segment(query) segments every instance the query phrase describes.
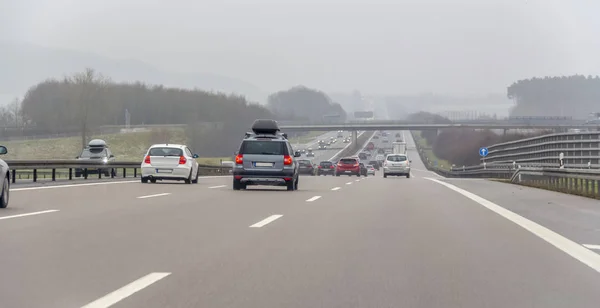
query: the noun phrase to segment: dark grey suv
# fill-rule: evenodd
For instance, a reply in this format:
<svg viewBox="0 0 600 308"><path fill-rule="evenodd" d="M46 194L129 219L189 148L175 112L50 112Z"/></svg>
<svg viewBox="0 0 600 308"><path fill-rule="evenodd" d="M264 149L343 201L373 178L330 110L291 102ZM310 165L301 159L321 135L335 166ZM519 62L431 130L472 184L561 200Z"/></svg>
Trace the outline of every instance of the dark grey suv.
<svg viewBox="0 0 600 308"><path fill-rule="evenodd" d="M286 186L289 191L298 190L299 168L296 158L301 156L301 152L294 152L291 145L287 139L287 135L280 132L277 122L273 120L256 120L253 125L251 133L246 133L246 137L242 142L236 156L233 168L233 189L236 190L244 189L249 185Z"/></svg>

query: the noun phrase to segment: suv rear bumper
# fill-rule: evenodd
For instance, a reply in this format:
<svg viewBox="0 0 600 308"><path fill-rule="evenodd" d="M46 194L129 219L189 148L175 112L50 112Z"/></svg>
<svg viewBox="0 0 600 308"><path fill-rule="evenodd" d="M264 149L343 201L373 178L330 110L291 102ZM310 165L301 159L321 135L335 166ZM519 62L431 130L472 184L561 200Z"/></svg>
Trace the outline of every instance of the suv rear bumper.
<svg viewBox="0 0 600 308"><path fill-rule="evenodd" d="M294 180L295 175L293 170L289 170L285 169L280 172L266 172L256 171L236 170L233 172L234 180L238 180L242 183L248 185L254 185L277 186L282 186L286 185Z"/></svg>

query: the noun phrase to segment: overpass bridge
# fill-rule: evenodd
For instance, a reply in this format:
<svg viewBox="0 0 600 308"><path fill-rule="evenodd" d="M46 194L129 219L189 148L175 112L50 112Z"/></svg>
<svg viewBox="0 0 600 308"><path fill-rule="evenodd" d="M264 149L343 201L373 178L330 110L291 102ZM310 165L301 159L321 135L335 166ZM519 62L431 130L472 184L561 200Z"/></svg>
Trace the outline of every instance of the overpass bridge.
<svg viewBox="0 0 600 308"><path fill-rule="evenodd" d="M397 130L436 130L450 128L463 128L484 129L499 130L522 129L542 129L565 130L571 129L592 130L600 130L600 125L596 124L545 124L547 123L533 124L505 123L462 123L440 124L416 123L401 123L395 124L381 123L374 121L367 123L353 123L331 124L317 124L295 125L280 125L281 131L290 132L315 131L334 131L338 130L351 131Z"/></svg>

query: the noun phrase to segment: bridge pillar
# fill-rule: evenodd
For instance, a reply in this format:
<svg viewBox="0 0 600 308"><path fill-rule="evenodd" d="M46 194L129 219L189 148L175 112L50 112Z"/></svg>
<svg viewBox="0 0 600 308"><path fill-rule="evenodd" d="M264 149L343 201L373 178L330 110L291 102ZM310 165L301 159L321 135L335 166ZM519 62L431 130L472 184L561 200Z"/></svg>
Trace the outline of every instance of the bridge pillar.
<svg viewBox="0 0 600 308"><path fill-rule="evenodd" d="M357 131L352 131L351 141L354 145L355 144L357 143L357 139L358 135Z"/></svg>
<svg viewBox="0 0 600 308"><path fill-rule="evenodd" d="M506 136L507 134L508 129L504 129L503 131L503 135Z"/></svg>

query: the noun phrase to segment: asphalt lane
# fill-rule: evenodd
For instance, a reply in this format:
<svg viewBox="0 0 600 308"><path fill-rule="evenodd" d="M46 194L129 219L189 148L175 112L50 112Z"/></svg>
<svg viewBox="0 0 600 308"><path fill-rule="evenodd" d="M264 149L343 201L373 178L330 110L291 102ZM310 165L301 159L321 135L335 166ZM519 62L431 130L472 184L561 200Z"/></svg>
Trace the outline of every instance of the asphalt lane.
<svg viewBox="0 0 600 308"><path fill-rule="evenodd" d="M600 299L600 273L527 230L461 194L432 180L437 179L460 187L524 216L539 215L553 219L532 219L574 241L578 240L575 225L579 222L583 229L592 227L595 221L585 221L585 212L594 217L593 205L582 198L487 181L458 181L436 177L427 171L414 171L421 164L417 154L411 154L411 138L405 133L413 168L413 178L382 178L381 173L368 177L301 176L299 191L289 192L281 188L252 188L245 191L232 191L231 177L205 178L198 184L142 184L138 182L21 190L11 194L13 213L0 211L0 274L0 307L80 307L93 302L88 308L113 307L563 307L596 307ZM11 218L5 217L53 209L57 212ZM551 198L558 204L556 208L544 206L543 202ZM512 195L510 188L524 192ZM566 225L558 216L565 216Z"/></svg>

